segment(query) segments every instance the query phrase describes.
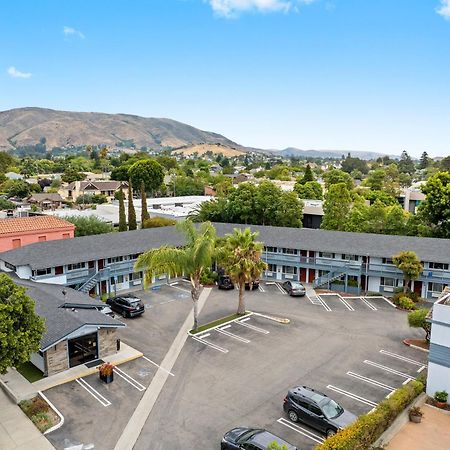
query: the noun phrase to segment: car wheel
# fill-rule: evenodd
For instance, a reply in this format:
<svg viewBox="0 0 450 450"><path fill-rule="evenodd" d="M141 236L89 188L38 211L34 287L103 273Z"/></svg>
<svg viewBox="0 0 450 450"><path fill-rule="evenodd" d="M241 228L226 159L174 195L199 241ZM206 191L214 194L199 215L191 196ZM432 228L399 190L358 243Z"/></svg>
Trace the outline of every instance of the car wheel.
<svg viewBox="0 0 450 450"><path fill-rule="evenodd" d="M331 429L328 429L326 432L326 436L329 437L330 437L336 434L336 431Z"/></svg>
<svg viewBox="0 0 450 450"><path fill-rule="evenodd" d="M122 317L125 318L127 317L127 312L126 311L122 311Z"/></svg>
<svg viewBox="0 0 450 450"><path fill-rule="evenodd" d="M289 410L288 415L289 419L293 422L298 422L299 418L298 419L298 414L294 411L293 410Z"/></svg>

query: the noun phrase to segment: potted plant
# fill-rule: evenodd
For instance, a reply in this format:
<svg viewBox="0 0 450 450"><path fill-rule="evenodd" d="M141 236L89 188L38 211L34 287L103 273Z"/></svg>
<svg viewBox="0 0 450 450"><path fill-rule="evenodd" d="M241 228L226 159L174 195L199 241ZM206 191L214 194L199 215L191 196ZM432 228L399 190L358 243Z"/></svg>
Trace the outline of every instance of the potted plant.
<svg viewBox="0 0 450 450"><path fill-rule="evenodd" d="M409 417L410 421L416 423L420 423L422 418L423 414L422 410L418 407L411 407L409 411Z"/></svg>
<svg viewBox="0 0 450 450"><path fill-rule="evenodd" d="M114 367L112 364L108 363L103 363L99 368L99 374L100 380L108 384L112 382L114 378L114 370L113 372Z"/></svg>
<svg viewBox="0 0 450 450"><path fill-rule="evenodd" d="M438 408L445 408L447 404L448 394L446 391L437 391L436 393L435 391L434 397L435 403Z"/></svg>

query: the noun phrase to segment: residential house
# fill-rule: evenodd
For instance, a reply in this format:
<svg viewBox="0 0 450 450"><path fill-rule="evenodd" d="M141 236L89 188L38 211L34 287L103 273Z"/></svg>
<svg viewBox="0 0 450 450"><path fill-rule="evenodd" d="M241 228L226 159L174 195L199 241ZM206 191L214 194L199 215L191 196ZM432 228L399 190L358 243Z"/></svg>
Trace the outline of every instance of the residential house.
<svg viewBox="0 0 450 450"><path fill-rule="evenodd" d="M35 205L44 210L52 209L51 210L60 208L62 204L63 200L59 193L47 193L36 193L27 198L27 202L32 205Z"/></svg>
<svg viewBox="0 0 450 450"><path fill-rule="evenodd" d="M110 180L112 181L75 181L67 185L67 187L63 188L59 191L64 198L75 202L79 196L88 194L91 195L105 195L107 199L110 203L114 198L115 193L120 190L126 195L128 188L128 182Z"/></svg>
<svg viewBox="0 0 450 450"><path fill-rule="evenodd" d="M21 217L0 219L0 252L3 252L35 243L63 239L69 239L74 237L75 226L71 223L65 220L56 217L48 216L34 216L30 217Z"/></svg>

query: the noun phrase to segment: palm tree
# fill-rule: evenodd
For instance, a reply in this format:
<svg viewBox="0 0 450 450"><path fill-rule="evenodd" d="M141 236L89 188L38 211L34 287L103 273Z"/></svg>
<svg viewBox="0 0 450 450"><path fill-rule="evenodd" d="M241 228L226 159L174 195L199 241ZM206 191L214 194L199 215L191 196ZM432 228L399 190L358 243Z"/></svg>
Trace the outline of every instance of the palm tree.
<svg viewBox="0 0 450 450"><path fill-rule="evenodd" d="M196 228L190 219L177 224L177 228L184 233L186 239L186 243L184 247L163 246L157 249L147 251L139 256L135 264L135 271L145 270L144 284L146 287L151 281L153 276L159 276L165 274L170 277L185 275L189 276L191 284L191 295L193 303L194 319L194 329L198 329L198 301L200 293L200 279L204 270L211 267L215 249L216 230L210 222L206 222Z"/></svg>
<svg viewBox="0 0 450 450"><path fill-rule="evenodd" d="M233 233L226 236L227 239L223 248L218 254L219 260L223 267L234 283L238 285L239 295L239 300L237 314L243 315L246 312L244 294L245 290L245 283L250 283L254 280L259 277L261 273L267 266L261 259L263 248L263 244L255 240L258 234L257 232L251 232L249 228L244 229L246 230L234 229Z"/></svg>

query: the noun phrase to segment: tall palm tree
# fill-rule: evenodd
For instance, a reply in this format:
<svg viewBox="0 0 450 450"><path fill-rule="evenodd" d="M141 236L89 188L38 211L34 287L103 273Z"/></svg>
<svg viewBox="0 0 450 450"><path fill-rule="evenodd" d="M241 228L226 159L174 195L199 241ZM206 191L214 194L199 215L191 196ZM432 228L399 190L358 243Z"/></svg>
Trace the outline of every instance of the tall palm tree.
<svg viewBox="0 0 450 450"><path fill-rule="evenodd" d="M218 254L219 260L226 272L238 287L239 299L237 314L245 314L245 300L244 296L245 290L245 283L249 283L258 278L267 265L261 259L263 248L263 244L255 240L258 234L257 232L251 232L249 228L243 229L234 229L233 233L226 236L226 241L224 247Z"/></svg>
<svg viewBox="0 0 450 450"><path fill-rule="evenodd" d="M163 246L157 249L147 251L139 256L135 264L135 271L145 270L144 285L151 283L152 277L165 274L171 277L184 275L189 276L191 284L191 295L193 303L194 319L194 329L198 328L198 301L200 293L200 279L204 270L211 267L215 249L216 230L210 222L206 222L196 228L190 219L177 224L177 228L184 233L186 240L185 246L180 248L169 246Z"/></svg>

